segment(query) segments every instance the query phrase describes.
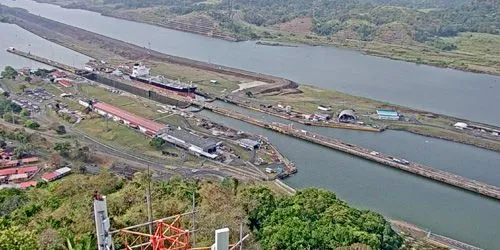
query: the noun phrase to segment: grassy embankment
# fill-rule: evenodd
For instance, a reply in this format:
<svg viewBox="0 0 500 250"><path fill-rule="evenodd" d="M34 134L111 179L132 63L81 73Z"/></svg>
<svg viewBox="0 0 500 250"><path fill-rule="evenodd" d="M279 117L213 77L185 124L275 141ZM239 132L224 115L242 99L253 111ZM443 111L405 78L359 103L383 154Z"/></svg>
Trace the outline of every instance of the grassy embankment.
<svg viewBox="0 0 500 250"><path fill-rule="evenodd" d="M477 33L462 33L458 36L445 39L456 44L458 49L451 51L444 51L428 46L416 43L412 45L402 45L379 42L374 41L368 42L357 40L341 40L311 35L302 36L291 33L279 32L280 35L266 40L291 43L330 46L335 46L358 50L371 55L410 62L454 69L473 72L500 75L500 53L496 48L500 47L500 35L485 34Z"/></svg>

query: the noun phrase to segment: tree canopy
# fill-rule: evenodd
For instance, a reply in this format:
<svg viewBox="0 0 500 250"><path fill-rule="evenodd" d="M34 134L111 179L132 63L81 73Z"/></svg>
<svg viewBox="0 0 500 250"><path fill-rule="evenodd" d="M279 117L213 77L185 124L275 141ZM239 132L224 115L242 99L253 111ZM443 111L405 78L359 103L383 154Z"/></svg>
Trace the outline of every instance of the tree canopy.
<svg viewBox="0 0 500 250"><path fill-rule="evenodd" d="M151 188L152 202L156 207L153 211L154 218L160 218L188 211L191 207L192 194L195 192L197 210L197 241L199 246L210 245L213 241L213 230L222 226L231 227L231 237L238 238L239 223L246 217L249 222L244 232L253 232L257 242L252 241L245 244L250 249L334 249L340 246L349 246L355 243L361 243L376 249L395 249L401 245L401 239L390 227L381 215L372 212L350 208L345 202L338 200L332 192L312 188L300 191L295 196L279 196L266 187L247 184L243 186L234 180L194 182L175 177L167 181L154 181ZM74 174L52 183L39 185L35 188L25 190L0 189L0 211L4 211L0 218L0 249L31 249L42 248L63 249L69 245L75 248L95 248L95 242L91 195L94 190L107 196L109 213L112 219L112 228L120 228L141 223L147 220L144 192L147 185L147 175L138 172L131 181L125 181L106 170L97 175ZM120 248L120 236L114 238L115 244ZM30 227L17 228L17 226L30 223ZM26 237L26 241L18 242L19 237Z"/></svg>
<svg viewBox="0 0 500 250"><path fill-rule="evenodd" d="M152 8L157 7L152 14L171 17L193 13L200 13L211 18L219 23L219 27L231 31L240 39L254 39L259 38L252 26L271 26L281 24L297 18L312 18L312 26L309 31L320 36L332 36L342 39L356 39L366 41L375 40L385 42L410 43L414 41L423 42L431 41L430 45L436 45L438 49L451 50L452 46L434 41L439 37L455 36L460 32L474 32L496 34L500 34L500 15L500 5L493 1L451 0L300 0L253 0L249 1L237 0L232 1L232 14L229 14L229 1L177 0L105 0L98 3L89 0L83 1L67 0L69 7L78 7L98 9L104 12L115 12L119 10L126 10L138 8Z"/></svg>
<svg viewBox="0 0 500 250"><path fill-rule="evenodd" d="M159 149L165 144L165 140L160 137L153 137L155 138L151 139L150 144L149 142L150 146L151 146L157 149Z"/></svg>
<svg viewBox="0 0 500 250"><path fill-rule="evenodd" d="M61 156L69 156L69 154L71 149L71 145L70 143L65 141L60 141L62 142L56 142L53 149L57 151L58 151Z"/></svg>
<svg viewBox="0 0 500 250"><path fill-rule="evenodd" d="M3 72L1 72L1 76L5 78L12 79L14 79L18 74L18 73L14 68L10 66L7 66L5 67Z"/></svg>
<svg viewBox="0 0 500 250"><path fill-rule="evenodd" d="M38 129L40 127L40 123L39 125L36 121L28 119L28 120L25 121L24 126L31 129Z"/></svg>
<svg viewBox="0 0 500 250"><path fill-rule="evenodd" d="M324 190L311 188L300 191L292 197L277 197L267 189L263 188L249 189L246 194L250 202L246 207L249 217L250 225L263 249L335 249L342 246L349 246L355 243L361 243L369 246L374 249L398 249L402 243L402 238L392 230L389 223L380 215L370 211L351 208L344 202L337 199L334 193Z"/></svg>

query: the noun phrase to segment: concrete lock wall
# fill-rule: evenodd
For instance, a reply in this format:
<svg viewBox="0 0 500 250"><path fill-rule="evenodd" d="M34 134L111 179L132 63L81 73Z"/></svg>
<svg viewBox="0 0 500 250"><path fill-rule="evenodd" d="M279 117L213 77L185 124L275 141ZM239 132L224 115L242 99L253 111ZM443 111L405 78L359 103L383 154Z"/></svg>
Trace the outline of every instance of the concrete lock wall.
<svg viewBox="0 0 500 250"><path fill-rule="evenodd" d="M98 74L92 73L84 75L86 78L106 85L127 92L131 93L135 95L155 101L163 104L174 105L181 107L188 106L189 104L185 102L179 101L168 97L164 95L161 95L151 90L147 90L129 85L113 79L108 78Z"/></svg>

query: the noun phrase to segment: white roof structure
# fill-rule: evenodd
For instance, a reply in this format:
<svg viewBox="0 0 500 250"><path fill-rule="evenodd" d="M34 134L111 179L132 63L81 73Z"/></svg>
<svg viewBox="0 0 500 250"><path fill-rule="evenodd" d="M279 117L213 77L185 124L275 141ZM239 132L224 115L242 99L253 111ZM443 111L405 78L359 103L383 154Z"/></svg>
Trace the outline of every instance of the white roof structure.
<svg viewBox="0 0 500 250"><path fill-rule="evenodd" d="M0 184L0 189L11 188L16 188L19 186L12 184L2 184L1 186Z"/></svg>
<svg viewBox="0 0 500 250"><path fill-rule="evenodd" d="M458 122L454 124L454 127L463 129L468 127L468 125L466 123L462 122Z"/></svg>
<svg viewBox="0 0 500 250"><path fill-rule="evenodd" d="M330 111L331 109L331 108L326 106L320 105L316 108L319 110L324 111Z"/></svg>
<svg viewBox="0 0 500 250"><path fill-rule="evenodd" d="M10 176L9 175L9 180L12 181L18 180L20 179L24 179L28 178L28 175L26 174L14 174Z"/></svg>
<svg viewBox="0 0 500 250"><path fill-rule="evenodd" d="M64 175L72 171L71 170L71 169L67 167L62 167L64 168L61 168L54 171L60 174L60 175Z"/></svg>
<svg viewBox="0 0 500 250"><path fill-rule="evenodd" d="M349 116L355 119L356 117L355 112L352 110L344 110L342 111L341 111L338 117L340 118L345 115L345 116Z"/></svg>
<svg viewBox="0 0 500 250"><path fill-rule="evenodd" d="M257 146L260 145L260 142L255 140L244 138L237 141L239 142L239 143L246 146L251 147L252 147L252 148Z"/></svg>

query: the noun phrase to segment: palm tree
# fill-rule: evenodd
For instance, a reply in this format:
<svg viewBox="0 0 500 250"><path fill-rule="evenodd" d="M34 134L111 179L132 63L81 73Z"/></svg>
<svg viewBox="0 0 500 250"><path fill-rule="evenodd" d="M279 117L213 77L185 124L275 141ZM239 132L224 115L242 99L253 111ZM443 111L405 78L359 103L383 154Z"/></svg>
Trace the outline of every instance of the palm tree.
<svg viewBox="0 0 500 250"><path fill-rule="evenodd" d="M19 84L19 88L21 92L25 92L24 91L27 87L25 84L21 84L20 86Z"/></svg>
<svg viewBox="0 0 500 250"><path fill-rule="evenodd" d="M77 242L76 243L74 239L69 240L71 239L67 238L67 246L69 250L92 250L96 248L91 246L95 245L95 239L92 237L87 235L83 237Z"/></svg>

